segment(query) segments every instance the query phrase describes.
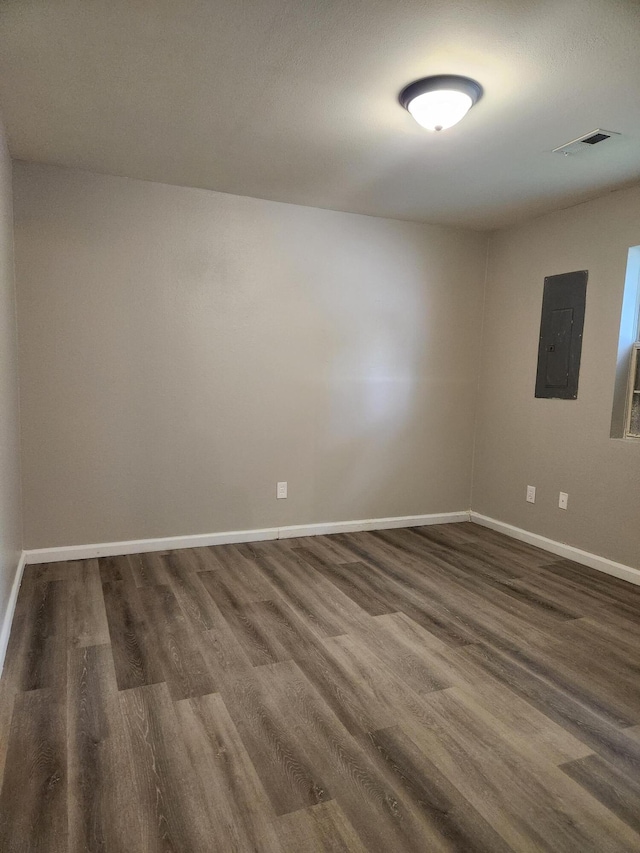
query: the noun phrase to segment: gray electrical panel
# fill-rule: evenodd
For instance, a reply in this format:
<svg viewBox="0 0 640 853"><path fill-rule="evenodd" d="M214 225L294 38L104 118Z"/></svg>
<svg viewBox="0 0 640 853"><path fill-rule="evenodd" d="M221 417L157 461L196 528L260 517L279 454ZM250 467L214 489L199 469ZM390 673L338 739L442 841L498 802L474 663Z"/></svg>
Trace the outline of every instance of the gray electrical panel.
<svg viewBox="0 0 640 853"><path fill-rule="evenodd" d="M545 278L539 344L535 396L541 398L577 399L577 395L586 299L588 271L576 271Z"/></svg>

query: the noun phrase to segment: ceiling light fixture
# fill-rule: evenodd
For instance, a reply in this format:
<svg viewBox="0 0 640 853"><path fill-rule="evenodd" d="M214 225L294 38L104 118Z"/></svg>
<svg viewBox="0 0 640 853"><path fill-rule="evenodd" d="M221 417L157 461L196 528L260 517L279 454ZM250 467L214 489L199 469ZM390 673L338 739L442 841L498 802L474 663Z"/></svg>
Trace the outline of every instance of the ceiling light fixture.
<svg viewBox="0 0 640 853"><path fill-rule="evenodd" d="M439 75L419 79L403 89L399 97L400 102L421 126L429 130L438 131L449 128L459 122L480 98L483 92L481 85L472 79L456 75Z"/></svg>

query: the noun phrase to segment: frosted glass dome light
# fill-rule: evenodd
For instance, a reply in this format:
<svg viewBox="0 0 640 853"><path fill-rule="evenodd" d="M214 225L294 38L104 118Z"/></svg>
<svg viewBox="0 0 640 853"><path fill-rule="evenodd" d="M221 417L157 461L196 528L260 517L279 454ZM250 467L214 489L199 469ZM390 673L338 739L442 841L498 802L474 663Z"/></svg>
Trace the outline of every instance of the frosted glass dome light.
<svg viewBox="0 0 640 853"><path fill-rule="evenodd" d="M459 122L482 95L482 87L472 79L453 75L440 75L421 79L407 86L400 94L400 102L421 126L431 131L440 131L451 127Z"/></svg>

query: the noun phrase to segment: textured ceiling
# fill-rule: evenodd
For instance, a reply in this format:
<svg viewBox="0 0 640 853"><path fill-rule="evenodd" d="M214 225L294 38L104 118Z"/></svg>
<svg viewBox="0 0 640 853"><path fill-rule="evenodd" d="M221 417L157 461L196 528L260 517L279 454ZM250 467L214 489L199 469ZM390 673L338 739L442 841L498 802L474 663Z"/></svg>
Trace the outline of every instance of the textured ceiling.
<svg viewBox="0 0 640 853"><path fill-rule="evenodd" d="M12 157L277 200L391 217L492 228L567 205L640 180L640 0L102 0L4 0L0 13L0 100ZM422 130L397 103L397 92L413 79L435 73L460 73L481 81L486 94L461 124L439 135ZM571 158L549 153L551 149L598 127L619 131L624 135Z"/></svg>

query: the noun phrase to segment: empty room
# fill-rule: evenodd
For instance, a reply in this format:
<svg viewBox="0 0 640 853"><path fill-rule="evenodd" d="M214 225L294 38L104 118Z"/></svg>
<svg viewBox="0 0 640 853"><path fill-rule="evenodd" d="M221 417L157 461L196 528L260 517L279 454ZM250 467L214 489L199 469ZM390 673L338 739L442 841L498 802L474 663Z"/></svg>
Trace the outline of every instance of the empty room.
<svg viewBox="0 0 640 853"><path fill-rule="evenodd" d="M0 14L0 853L638 853L640 848L640 3L636 0L3 0Z"/></svg>

